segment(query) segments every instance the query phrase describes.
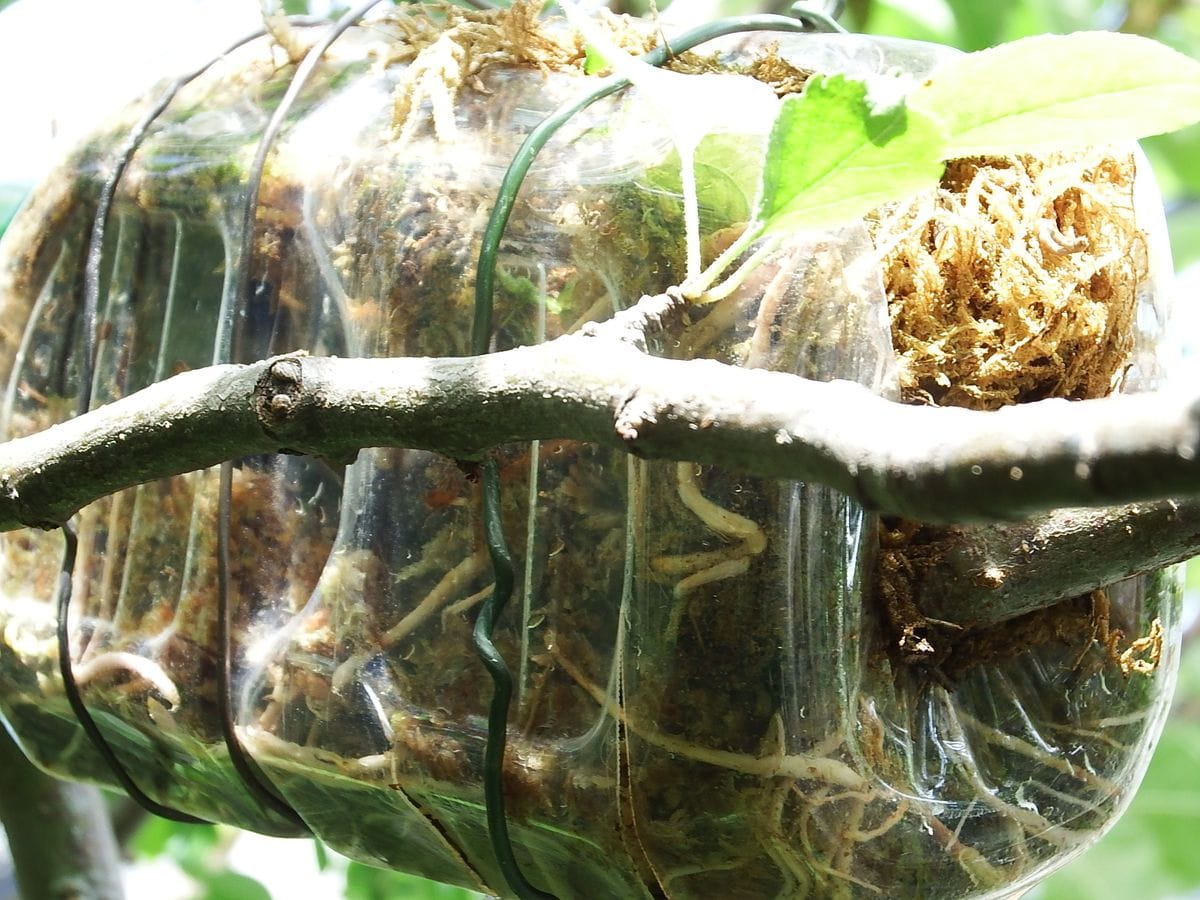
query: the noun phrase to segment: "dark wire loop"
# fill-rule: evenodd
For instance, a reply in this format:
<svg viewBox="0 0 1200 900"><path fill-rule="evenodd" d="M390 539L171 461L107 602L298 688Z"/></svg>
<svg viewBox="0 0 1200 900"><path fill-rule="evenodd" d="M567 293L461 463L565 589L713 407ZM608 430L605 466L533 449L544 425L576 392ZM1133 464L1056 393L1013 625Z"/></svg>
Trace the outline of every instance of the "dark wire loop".
<svg viewBox="0 0 1200 900"><path fill-rule="evenodd" d="M503 761L506 743L507 721L513 686L511 671L491 639L496 620L512 595L514 584L513 562L504 536L502 523L498 512L500 505L500 476L496 459L490 458L483 463L482 484L485 511L484 522L487 547L493 568L495 581L493 593L481 607L473 629L473 641L478 655L491 676L494 687L488 714L488 735L484 758L486 816L490 839L496 852L498 865L509 886L521 900L555 900L554 896L528 883L516 860L509 835L502 779Z"/></svg>
<svg viewBox="0 0 1200 900"><path fill-rule="evenodd" d="M346 12L328 28L322 37L312 46L298 66L284 94L260 137L255 156L248 173L245 202L243 210L241 258L238 265L236 287L232 297L246 301L251 295L251 276L249 268L262 178L266 161L272 146L292 107L326 52L334 42L383 0L367 0L358 6ZM230 359L234 310L231 304L224 312L223 320L218 323L218 345L214 357L214 364L226 362Z"/></svg>
<svg viewBox="0 0 1200 900"><path fill-rule="evenodd" d="M58 624L56 631L59 667L66 697L80 725L121 786L134 801L148 812L173 821L188 824L209 824L207 820L183 813L161 804L149 797L133 780L100 730L90 711L84 703L73 675L69 631L67 627L78 541L74 527L69 522L62 527L65 543L63 559L57 583L57 596L56 601Z"/></svg>
<svg viewBox="0 0 1200 900"><path fill-rule="evenodd" d="M182 88L239 48L265 35L265 31L260 29L230 45L217 56L193 70L178 77L169 83L150 108L133 127L114 156L113 167L102 187L88 240L89 245L84 274L83 320L81 332L82 354L76 412L81 415L89 410L95 370L98 344L98 316L100 273L107 220L115 197L116 189L130 161L153 124L166 109Z"/></svg>
<svg viewBox="0 0 1200 900"><path fill-rule="evenodd" d="M176 78L162 92L150 108L134 126L115 155L112 169L102 186L88 240L88 252L85 264L82 327L81 332L82 354L76 408L77 416L89 411L95 374L98 336L99 283L106 226L118 185L129 163L151 127L183 87L240 47L263 36L264 31L260 30L235 42L216 57L197 68ZM191 824L207 824L206 820L174 810L155 801L138 787L99 728L83 700L74 676L70 653L69 614L72 575L77 554L78 540L72 525L62 527L66 543L58 590L56 634L59 651L59 667L65 696L89 739L116 779L135 802L152 814L174 821Z"/></svg>
<svg viewBox="0 0 1200 900"><path fill-rule="evenodd" d="M232 505L232 461L221 463L218 494L217 575L217 640L222 657L217 668L217 692L221 707L221 729L230 760L246 786L260 803L288 821L297 835L311 833L302 817L279 793L245 749L237 733L234 711L233 662L235 651L232 619L230 550ZM251 294L250 268L261 183L267 157L294 103L331 45L382 0L370 0L348 11L332 24L311 48L297 67L285 92L261 135L247 179L241 247L234 298L245 301ZM213 364L230 362L235 304L225 304L222 320L219 324Z"/></svg>
<svg viewBox="0 0 1200 900"><path fill-rule="evenodd" d="M530 884L516 861L508 829L503 790L503 762L507 739L507 720L512 691L512 674L491 638L496 622L513 591L513 565L502 527L500 481L495 459L489 458L483 467L483 517L486 542L495 574L495 589L481 605L473 631L475 652L492 677L494 689L489 714L483 778L489 838L503 876L520 900L554 900L554 896ZM540 122L526 137L506 171L486 226L476 270L471 346L474 356L488 353L491 345L494 284L499 246L522 183L539 151L566 122L590 105L629 86L626 78L610 77L579 99L568 101ZM720 36L757 31L801 33L845 31L830 16L797 2L790 17L769 14L734 17L700 26L640 57L645 62L659 67L676 55Z"/></svg>
<svg viewBox="0 0 1200 900"><path fill-rule="evenodd" d="M106 226L118 186L131 160L154 123L175 98L181 89L239 48L264 36L266 32L260 29L234 42L211 60L171 81L128 134L114 156L112 169L102 186L88 239L88 253L85 263L81 338L82 354L75 414L81 415L89 410L95 376L98 341L99 286ZM206 820L171 809L153 800L138 787L100 730L83 701L71 666L68 616L71 593L71 577L77 552L77 538L72 525L63 528L66 539L63 567L65 587L60 582L56 634L59 651L59 666L65 696L89 739L111 770L113 775L134 801L151 813L170 820L192 824L207 824ZM307 25L319 24L320 20L297 17L291 20L294 24ZM242 774L232 751L236 769Z"/></svg>
<svg viewBox="0 0 1200 900"><path fill-rule="evenodd" d="M276 836L303 836L311 833L307 825L295 809L280 796L255 762L250 758L237 735L233 708L232 673L233 646L232 633L232 606L229 602L229 572L232 464L225 463L220 467L218 505L217 561L217 644L221 651L216 674L222 736L232 765L246 787L262 806L271 810L288 822L291 827L288 833Z"/></svg>
<svg viewBox="0 0 1200 900"><path fill-rule="evenodd" d="M798 0L790 6L789 15L806 22L814 32L838 33L847 33L847 29L842 26L836 21L844 11L845 5L844 0L826 0L826 2L814 2L814 0Z"/></svg>

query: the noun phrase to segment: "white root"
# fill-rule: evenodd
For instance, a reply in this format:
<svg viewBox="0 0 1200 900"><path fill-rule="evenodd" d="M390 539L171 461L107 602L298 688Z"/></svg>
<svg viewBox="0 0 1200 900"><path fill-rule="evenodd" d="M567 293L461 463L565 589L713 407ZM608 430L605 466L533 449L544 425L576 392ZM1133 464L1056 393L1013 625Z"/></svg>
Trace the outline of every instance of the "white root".
<svg viewBox="0 0 1200 900"><path fill-rule="evenodd" d="M679 463L676 467L677 489L681 502L709 528L724 538L739 540L738 544L725 549L659 557L650 564L659 573L676 575L689 573L676 584L673 590L675 598L681 599L698 587L743 574L748 570L751 560L762 553L767 545L766 537L757 523L717 504L702 495L696 480L695 466L690 463ZM673 618L677 619L680 613L677 609Z"/></svg>
<svg viewBox="0 0 1200 900"><path fill-rule="evenodd" d="M491 583L478 591L446 607L442 613L443 628L453 616L466 612L473 608L489 596L495 588L495 584Z"/></svg>
<svg viewBox="0 0 1200 900"><path fill-rule="evenodd" d="M974 787L980 801L1007 819L1016 823L1030 836L1048 842L1061 849L1070 849L1077 846L1087 838L1088 832L1069 829L1052 823L1035 811L1008 803L996 795L996 791L985 780L976 763L965 735L947 694L944 689L939 689L942 704L947 714L943 717L947 730L949 739L943 742L950 756L960 767L963 773Z"/></svg>
<svg viewBox="0 0 1200 900"><path fill-rule="evenodd" d="M1092 787L1098 791L1116 796L1121 793L1121 788L1112 781L1074 764L1068 759L1051 754L1022 739L1001 731L961 711L958 718L965 724L982 735L990 742L1012 752L1028 757L1041 765L1069 776Z"/></svg>
<svg viewBox="0 0 1200 900"><path fill-rule="evenodd" d="M490 563L486 550L479 550L456 565L448 572L419 604L382 636L381 643L383 647L391 647L408 636L443 607L475 578L484 572Z"/></svg>
<svg viewBox="0 0 1200 900"><path fill-rule="evenodd" d="M73 672L77 686L81 687L98 678L115 673L130 674L152 686L174 708L179 707L180 697L177 687L162 667L150 659L126 651L111 651L93 657L85 662L75 665Z"/></svg>
<svg viewBox="0 0 1200 900"><path fill-rule="evenodd" d="M634 721L616 701L584 674L552 644L550 649L557 663L578 684L610 715L647 743L683 757L745 774L769 778L781 777L822 782L858 791L868 791L870 787L866 779L848 765L835 759L805 754L787 754L776 752L766 756L756 756L697 745Z"/></svg>

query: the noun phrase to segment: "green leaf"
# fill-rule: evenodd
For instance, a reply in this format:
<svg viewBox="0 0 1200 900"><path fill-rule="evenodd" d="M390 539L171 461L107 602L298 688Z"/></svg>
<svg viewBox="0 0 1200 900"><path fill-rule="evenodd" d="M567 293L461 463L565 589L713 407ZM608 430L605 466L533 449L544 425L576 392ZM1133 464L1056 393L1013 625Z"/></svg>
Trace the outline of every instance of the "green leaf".
<svg viewBox="0 0 1200 900"><path fill-rule="evenodd" d="M147 816L135 832L129 842L128 849L135 858L152 859L164 853L171 838L182 827L188 827L157 816Z"/></svg>
<svg viewBox="0 0 1200 900"><path fill-rule="evenodd" d="M937 126L927 117L900 104L875 109L868 100L866 84L838 76L810 78L802 94L784 99L770 136L757 212L763 235L833 225L855 218L886 202L901 199L937 184L942 171L942 137Z"/></svg>
<svg viewBox="0 0 1200 900"><path fill-rule="evenodd" d="M135 858L151 859L166 855L187 871L203 873L207 868L207 857L219 840L217 827L213 825L195 825L176 822L154 816L147 816L129 841L129 850Z"/></svg>
<svg viewBox="0 0 1200 900"><path fill-rule="evenodd" d="M935 2L914 2L903 0L869 0L868 31L875 34L897 36L915 40L946 44L953 44L955 35L951 18L945 14L944 4Z"/></svg>
<svg viewBox="0 0 1200 900"><path fill-rule="evenodd" d="M612 68L612 64L599 48L595 44L589 43L585 43L585 59L584 70L586 75L594 75L608 70Z"/></svg>
<svg viewBox="0 0 1200 900"><path fill-rule="evenodd" d="M1200 119L1200 63L1151 40L1132 35L1102 32L1083 32L1064 36L1046 35L1031 37L946 61L908 97L910 110L918 110L941 123L946 133L947 158L1034 150L1042 147L1081 145L1135 139L1174 130Z"/></svg>
<svg viewBox="0 0 1200 900"><path fill-rule="evenodd" d="M212 868L212 854L220 839L217 826L209 825L183 825L174 822L176 829L168 840L165 850L166 855L175 861L181 870L195 879L202 880L209 874Z"/></svg>

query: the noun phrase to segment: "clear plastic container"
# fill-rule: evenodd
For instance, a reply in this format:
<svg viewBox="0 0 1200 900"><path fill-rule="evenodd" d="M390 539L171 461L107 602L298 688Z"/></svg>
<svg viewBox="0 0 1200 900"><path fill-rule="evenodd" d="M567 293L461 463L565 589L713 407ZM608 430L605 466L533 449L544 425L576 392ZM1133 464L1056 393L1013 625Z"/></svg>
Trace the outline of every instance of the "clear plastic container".
<svg viewBox="0 0 1200 900"><path fill-rule="evenodd" d="M148 483L97 502L81 512L75 523L80 542L71 598L74 677L95 721L126 771L151 799L181 812L272 833L296 833L292 823L254 799L232 766L222 735L216 671L221 658L216 615L219 473L214 470ZM245 315L233 297L240 262L247 165L268 118L294 72L261 40L219 62L181 91L153 124L119 182L103 236L95 372L89 392L93 407L176 373L228 359L229 334L243 335ZM3 257L6 386L1 427L8 438L36 431L73 414L79 389L84 269L99 195L127 136L162 88L65 162L18 215L5 239ZM55 584L64 551L60 533L24 530L3 535L4 714L32 759L53 773L113 783L112 772L79 728L62 689L55 644ZM231 583L253 581L259 606L235 610L239 632L314 583L323 557L295 558L295 546L280 539L287 530L306 536L309 550L331 544L337 499L337 479L306 462L284 458L244 461L233 472ZM360 54L329 60L296 106L297 116L367 62ZM288 334L284 340L320 348L320 319L311 317L304 335ZM257 499L250 508L236 501L248 493Z"/></svg>
<svg viewBox="0 0 1200 900"><path fill-rule="evenodd" d="M1166 712L1176 658L1178 585L1168 572L1110 589L1107 624L1135 637L1161 626L1166 639L1149 673L1125 675L1096 630L949 672L905 665L874 592L881 527L852 501L823 486L763 480L691 464L651 463L576 441L500 447L505 533L517 559L517 590L495 638L517 677L504 776L513 847L530 881L561 897L1000 897L1029 884L1092 842L1115 818L1139 779ZM175 104L123 180L108 244L97 403L185 367L296 350L339 356L442 356L468 353L475 259L501 176L522 138L546 113L590 84L581 73L494 62L446 83L461 58L439 40L419 52L379 51L392 26L376 25L334 55L275 143L263 182L251 257L240 259L238 202L254 140L284 76L231 65ZM229 591L236 612L233 661L237 734L273 787L323 841L357 859L487 891L506 891L488 836L481 781L490 683L470 644L474 611L492 585L472 467L422 451L367 449L349 466L295 456L242 459L232 468ZM225 759L213 682L218 475L207 471L132 490L82 511L73 632L85 698L147 792L182 809L269 831L280 823L249 800ZM677 155L656 104L632 90L588 109L552 140L529 173L501 247L493 342L496 350L555 338L684 279L685 239ZM793 236L725 301L696 310L686 330L652 352L859 382L886 396L900 395L890 319L887 213L828 233ZM70 718L55 670L52 602L60 539L21 531L6 537L0 613L0 707L33 759L59 773L104 780L106 775ZM21 323L4 420L9 437L41 427L71 410L74 341L60 326L78 307L79 238L100 173L78 165L45 247L64 247L60 270L22 268L35 226L2 245L8 278L0 323ZM755 186L754 157L771 122L741 119L697 147L701 249L710 260L747 217ZM721 51L730 64L773 54L794 77L804 70L921 77L946 49L836 35L728 42ZM1151 198L1127 215L1142 254L1129 351L1144 385L1160 379L1162 228L1146 173L1137 182ZM1099 623L1094 610L1068 608L1064 623ZM249 266L250 293L232 294L239 266ZM24 222L53 218L34 203Z"/></svg>

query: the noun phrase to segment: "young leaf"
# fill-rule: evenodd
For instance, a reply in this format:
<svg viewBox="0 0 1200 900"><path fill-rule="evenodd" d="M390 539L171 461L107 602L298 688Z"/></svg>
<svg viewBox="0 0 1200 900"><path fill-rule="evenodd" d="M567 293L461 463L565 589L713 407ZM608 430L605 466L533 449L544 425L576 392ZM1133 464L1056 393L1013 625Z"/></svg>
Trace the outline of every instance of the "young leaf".
<svg viewBox="0 0 1200 900"><path fill-rule="evenodd" d="M810 78L802 95L785 98L770 135L756 217L764 235L837 224L854 218L886 202L901 199L937 184L943 169L943 138L935 122L899 103L878 110L868 102L867 85L838 76Z"/></svg>
<svg viewBox="0 0 1200 900"><path fill-rule="evenodd" d="M1177 129L1200 119L1200 64L1154 41L1131 35L1103 32L1084 32L1063 36L1045 35L1023 39L944 62L909 97L908 106L940 122L947 135L946 158L1033 150L1050 146L1071 146L1134 139Z"/></svg>
<svg viewBox="0 0 1200 900"><path fill-rule="evenodd" d="M612 64L599 48L595 44L589 43L585 43L585 61L584 70L586 75L593 75L601 73L612 68Z"/></svg>

